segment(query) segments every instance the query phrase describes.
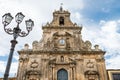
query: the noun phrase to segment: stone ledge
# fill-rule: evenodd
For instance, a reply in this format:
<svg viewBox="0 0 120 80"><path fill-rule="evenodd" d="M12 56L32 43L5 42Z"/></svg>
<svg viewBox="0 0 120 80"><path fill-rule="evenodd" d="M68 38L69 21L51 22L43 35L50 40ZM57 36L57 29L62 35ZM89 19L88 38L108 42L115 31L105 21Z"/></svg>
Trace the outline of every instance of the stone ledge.
<svg viewBox="0 0 120 80"><path fill-rule="evenodd" d="M43 26L42 29L82 29L82 27L75 27L67 26L69 27L65 26L61 27L62 26L52 26L48 27L50 26L46 27L48 26Z"/></svg>
<svg viewBox="0 0 120 80"><path fill-rule="evenodd" d="M93 54L105 54L107 52L103 51L47 51L43 50L35 51L30 50L28 51L18 51L19 55L21 53L34 54L32 53L37 54L45 53L52 54L75 54L73 53L77 54L76 53L84 55Z"/></svg>

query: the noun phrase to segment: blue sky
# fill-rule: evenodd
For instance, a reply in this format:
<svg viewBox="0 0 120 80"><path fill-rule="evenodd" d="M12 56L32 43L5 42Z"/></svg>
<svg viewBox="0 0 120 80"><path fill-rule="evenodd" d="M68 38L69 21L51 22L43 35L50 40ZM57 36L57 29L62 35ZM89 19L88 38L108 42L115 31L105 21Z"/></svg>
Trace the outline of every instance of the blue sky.
<svg viewBox="0 0 120 80"><path fill-rule="evenodd" d="M119 19L119 14L120 8L119 1L115 0L96 0L90 1L92 0L87 0L84 2L88 3L82 12L85 17L90 18L94 20L99 21L102 19L107 20Z"/></svg>
<svg viewBox="0 0 120 80"><path fill-rule="evenodd" d="M63 8L71 13L71 20L79 25L83 24L82 37L84 41L88 40L92 42L93 45L98 44L99 44L101 49L106 51L106 56L105 54L106 62L106 68L109 69L120 69L120 60L119 61L120 57L120 4L119 6L120 0L69 0L71 1L65 0L0 0L0 17L1 15L0 22L1 22L0 25L0 43L1 41L0 48L0 77L3 77L6 64L9 52L10 46L10 40L12 40L12 36L4 32L4 29L2 23L2 15L9 12L11 13L13 17L17 14L15 13L21 12L25 15L25 19L24 20L31 18L33 20L34 20L35 25L33 30L32 31L27 37L21 38L20 37L17 39L18 43L16 46L13 58L13 60L10 72L10 77L15 76L15 75L17 72L18 63L18 59L19 59L17 51L21 50L23 48L24 44L28 43L30 46L30 48L32 48L31 46L33 41L36 40L40 40L42 36L42 32L41 27L44 23L50 22L52 19L52 13L54 10L58 10L60 8L60 4L63 3ZM16 26L15 20L13 20L9 26ZM25 25L23 21L20 26L24 30Z"/></svg>

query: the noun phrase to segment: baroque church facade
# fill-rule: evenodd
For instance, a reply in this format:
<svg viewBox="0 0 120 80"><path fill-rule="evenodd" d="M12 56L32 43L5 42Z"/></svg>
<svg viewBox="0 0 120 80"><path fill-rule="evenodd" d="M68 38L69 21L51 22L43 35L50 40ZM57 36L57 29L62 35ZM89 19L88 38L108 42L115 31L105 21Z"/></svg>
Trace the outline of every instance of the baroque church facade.
<svg viewBox="0 0 120 80"><path fill-rule="evenodd" d="M32 49L29 49L29 45L27 44L25 44L24 49L23 49L20 51L18 51L19 55L19 64L17 76L17 80L108 80L107 78L107 74L105 65L105 61L104 57L105 51L101 51L103 50L99 49L99 45L94 45L94 47L92 50L92 43L89 41L84 41L81 34L82 26L77 25L77 24L72 22L70 18L70 12L66 10L63 10L63 8L61 6L60 9L56 11L53 12L53 18L52 22L48 23L45 24L47 25L42 26L43 32L43 36L41 40L39 41L33 41L32 45Z"/></svg>

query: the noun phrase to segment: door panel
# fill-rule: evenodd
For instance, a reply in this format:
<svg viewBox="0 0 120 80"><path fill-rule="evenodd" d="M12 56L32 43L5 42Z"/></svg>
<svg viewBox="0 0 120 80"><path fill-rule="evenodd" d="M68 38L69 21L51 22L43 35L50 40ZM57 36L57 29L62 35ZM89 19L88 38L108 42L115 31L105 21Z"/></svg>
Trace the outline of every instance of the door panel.
<svg viewBox="0 0 120 80"><path fill-rule="evenodd" d="M57 73L57 80L68 80L68 72L64 69L60 69Z"/></svg>

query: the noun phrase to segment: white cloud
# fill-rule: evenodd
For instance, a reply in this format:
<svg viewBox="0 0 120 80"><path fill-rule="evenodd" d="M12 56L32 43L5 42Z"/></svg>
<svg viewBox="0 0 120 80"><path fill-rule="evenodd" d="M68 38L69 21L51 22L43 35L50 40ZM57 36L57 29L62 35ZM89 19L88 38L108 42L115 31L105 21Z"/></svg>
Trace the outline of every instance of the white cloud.
<svg viewBox="0 0 120 80"><path fill-rule="evenodd" d="M79 25L77 22L80 22L78 23L83 22L84 22L84 18L83 17L79 12L75 11L76 12L72 12L71 17L72 21Z"/></svg>
<svg viewBox="0 0 120 80"><path fill-rule="evenodd" d="M0 61L0 73L3 73L5 69L5 62L4 61Z"/></svg>
<svg viewBox="0 0 120 80"><path fill-rule="evenodd" d="M14 76L17 72L18 66L18 62L13 62L11 65L11 69L10 70L11 76Z"/></svg>
<svg viewBox="0 0 120 80"><path fill-rule="evenodd" d="M111 59L106 59L107 69L112 69L110 68L115 69L120 69L120 63L119 65L120 61L120 55L117 55L110 58Z"/></svg>
<svg viewBox="0 0 120 80"><path fill-rule="evenodd" d="M13 62L11 65L10 71L9 75L13 77L14 77L17 72L18 64L18 62ZM6 66L6 62L4 61L0 61L0 76L4 77L3 76L5 71Z"/></svg>
<svg viewBox="0 0 120 80"><path fill-rule="evenodd" d="M120 55L120 44L119 46L120 42L120 33L117 32L117 30L120 26L118 22L120 21L118 20L110 21L106 21L102 20L101 22L100 20L100 25L97 26L101 26L101 27L97 29L97 30L91 27L92 28L88 30L88 29L87 27L83 27L85 28L83 32L84 37L82 37L86 40L87 39L91 40L93 44L98 44L100 45L102 49L106 51L106 65L107 63L106 67L108 68L112 68L110 69L114 68L115 69L120 68L120 65L117 63L120 63L119 61Z"/></svg>
<svg viewBox="0 0 120 80"><path fill-rule="evenodd" d="M118 25L117 21L109 21L104 24L103 25L101 29L101 33L100 31L101 35L102 33L101 38L103 35L103 40L105 41L101 42L105 44L106 42L106 45L103 45L107 48L108 47L109 48L118 49L120 46L120 45L118 45L120 42L119 43L120 37L120 35L117 31L118 26L119 28L119 23Z"/></svg>

